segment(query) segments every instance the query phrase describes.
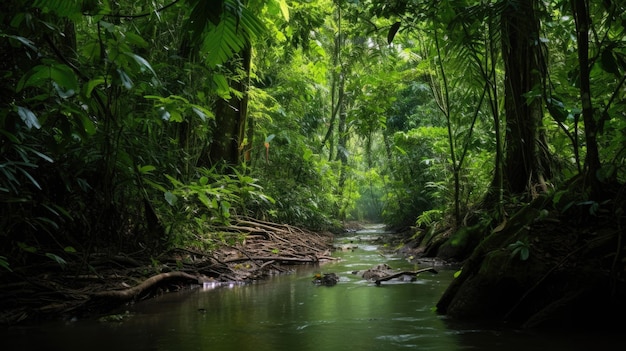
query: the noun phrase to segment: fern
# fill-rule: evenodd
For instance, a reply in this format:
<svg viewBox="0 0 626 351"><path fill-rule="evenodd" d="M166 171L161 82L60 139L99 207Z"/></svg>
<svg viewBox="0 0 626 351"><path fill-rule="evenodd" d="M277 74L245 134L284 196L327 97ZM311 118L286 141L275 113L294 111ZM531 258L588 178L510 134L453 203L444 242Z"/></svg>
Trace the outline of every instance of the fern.
<svg viewBox="0 0 626 351"><path fill-rule="evenodd" d="M206 55L207 65L214 66L222 64L234 56L255 39L258 35L264 31L264 27L260 20L246 8L237 1L229 0L224 1L219 21L215 23L215 14L205 17L205 26L202 28L209 28L209 32L203 33L204 38L202 45L201 52ZM193 10L199 11L204 10L199 7ZM197 12L192 18L199 18ZM195 30L199 29L196 23Z"/></svg>

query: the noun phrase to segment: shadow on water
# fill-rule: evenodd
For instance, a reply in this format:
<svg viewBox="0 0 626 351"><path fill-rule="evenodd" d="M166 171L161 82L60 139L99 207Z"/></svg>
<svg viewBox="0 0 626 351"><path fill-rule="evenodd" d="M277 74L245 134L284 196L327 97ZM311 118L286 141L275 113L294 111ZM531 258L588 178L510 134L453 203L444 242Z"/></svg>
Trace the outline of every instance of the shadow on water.
<svg viewBox="0 0 626 351"><path fill-rule="evenodd" d="M324 350L441 350L588 350L606 344L619 345L601 335L550 335L457 323L435 313L434 306L453 277L454 271L441 269L438 274L423 273L410 283L385 282L379 287L352 273L385 262L394 269L413 270L419 268L397 256L383 254L373 242L374 237L386 235L381 226L366 229L337 239L338 244L349 243L357 247L333 253L341 260L318 266L298 266L294 274L277 276L254 284L199 289L166 295L130 306L120 312L128 311L129 317L118 323L101 323L89 320L10 329L0 332L3 342L2 350L29 350L45 346L45 350L221 350L289 351ZM336 274L341 278L337 285L330 287L312 285L312 276L319 272Z"/></svg>

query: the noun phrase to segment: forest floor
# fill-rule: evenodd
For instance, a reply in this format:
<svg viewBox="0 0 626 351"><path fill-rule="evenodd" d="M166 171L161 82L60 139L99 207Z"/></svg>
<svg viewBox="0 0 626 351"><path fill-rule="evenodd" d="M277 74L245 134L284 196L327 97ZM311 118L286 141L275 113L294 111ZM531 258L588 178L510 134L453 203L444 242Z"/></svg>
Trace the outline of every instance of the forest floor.
<svg viewBox="0 0 626 351"><path fill-rule="evenodd" d="M67 262L64 268L52 261L26 267L22 267L0 274L0 325L10 325L41 322L47 320L97 317L120 306L167 293L205 284L242 283L263 279L275 274L287 273L297 264L313 264L333 259L331 255L334 234L314 232L287 225L266 222L248 218L238 218L231 225L218 230L244 239L232 244L222 243L216 250L204 251L193 248L175 248L154 258L143 254L132 255L120 254L115 255L91 254L85 262Z"/></svg>

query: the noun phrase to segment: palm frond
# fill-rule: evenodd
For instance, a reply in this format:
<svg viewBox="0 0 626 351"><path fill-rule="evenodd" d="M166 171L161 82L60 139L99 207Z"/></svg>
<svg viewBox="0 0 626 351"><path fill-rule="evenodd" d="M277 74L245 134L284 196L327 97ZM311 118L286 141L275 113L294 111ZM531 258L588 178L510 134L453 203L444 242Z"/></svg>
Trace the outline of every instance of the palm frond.
<svg viewBox="0 0 626 351"><path fill-rule="evenodd" d="M234 56L264 31L264 26L260 19L256 16L238 0L189 0L192 7L187 27L191 34L192 42L200 44L200 54L203 55L208 65L213 66L222 64Z"/></svg>

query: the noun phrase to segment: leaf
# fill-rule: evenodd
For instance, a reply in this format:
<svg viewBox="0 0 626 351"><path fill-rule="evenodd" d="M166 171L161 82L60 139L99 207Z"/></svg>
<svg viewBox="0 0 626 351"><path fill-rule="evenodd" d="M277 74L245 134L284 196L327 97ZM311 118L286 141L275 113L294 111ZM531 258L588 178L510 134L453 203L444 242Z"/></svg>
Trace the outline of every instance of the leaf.
<svg viewBox="0 0 626 351"><path fill-rule="evenodd" d="M564 122L567 118L569 114L564 105L560 100L553 97L547 99L547 107L550 114L556 121L560 122Z"/></svg>
<svg viewBox="0 0 626 351"><path fill-rule="evenodd" d="M62 99L66 99L75 95L75 91L73 89L69 89L65 90L54 81L52 83L57 93Z"/></svg>
<svg viewBox="0 0 626 351"><path fill-rule="evenodd" d="M74 247L70 246L68 246L64 248L64 251L68 253L76 253L77 251Z"/></svg>
<svg viewBox="0 0 626 351"><path fill-rule="evenodd" d="M33 176L24 169L22 168L18 168L18 170L28 178L32 184L36 186L39 190L42 190L42 188L39 183L35 180Z"/></svg>
<svg viewBox="0 0 626 351"><path fill-rule="evenodd" d="M88 82L85 85L85 96L89 98L94 88L99 85L104 84L106 81L104 77L98 77L93 79L92 79Z"/></svg>
<svg viewBox="0 0 626 351"><path fill-rule="evenodd" d="M133 87L133 83L131 79L123 70L118 68L117 70L118 76L119 77L122 84L125 88L129 90Z"/></svg>
<svg viewBox="0 0 626 351"><path fill-rule="evenodd" d="M203 107L198 105L192 104L191 107L193 112L200 117L203 122L205 122L207 118L209 118L213 119L215 116L212 112Z"/></svg>
<svg viewBox="0 0 626 351"><path fill-rule="evenodd" d="M174 206L176 204L177 200L177 196L174 194L168 191L167 190L164 194L164 197L166 201L170 206Z"/></svg>
<svg viewBox="0 0 626 351"><path fill-rule="evenodd" d="M223 13L219 23L210 31L205 35L205 39L201 48L202 52L207 54L206 58L208 66L216 66L226 62L239 52L255 38L264 31L264 27L261 21L245 7L233 6Z"/></svg>
<svg viewBox="0 0 626 351"><path fill-rule="evenodd" d="M160 107L158 110L159 116L162 120L167 121L169 121L171 116L169 112L163 107Z"/></svg>
<svg viewBox="0 0 626 351"><path fill-rule="evenodd" d="M9 38L14 39L22 43L22 44L30 49L35 52L38 52L38 50L34 43L30 40L24 37L12 35L8 35L0 33L0 37L5 37Z"/></svg>
<svg viewBox="0 0 626 351"><path fill-rule="evenodd" d="M140 56L131 52L125 52L125 54L129 56L135 60L140 67L140 69L143 73L146 69L149 70L156 78L157 74L156 73L147 60Z"/></svg>
<svg viewBox="0 0 626 351"><path fill-rule="evenodd" d="M529 257L529 251L528 247L522 247L520 251L520 258L522 261L526 261Z"/></svg>
<svg viewBox="0 0 626 351"><path fill-rule="evenodd" d="M286 1L284 0L277 0L279 6L284 19L288 22L290 19L289 9Z"/></svg>
<svg viewBox="0 0 626 351"><path fill-rule="evenodd" d="M12 271L9 266L10 265L9 263L4 256L0 256L0 267L1 267L9 271L9 272L13 272Z"/></svg>
<svg viewBox="0 0 626 351"><path fill-rule="evenodd" d="M493 232L491 233L496 233L501 231L506 227L507 223L507 220L508 219L504 218L503 222L491 231Z"/></svg>
<svg viewBox="0 0 626 351"><path fill-rule="evenodd" d="M17 242L18 247L22 250L31 253L35 253L37 250L38 249L34 247L26 244L27 243L21 242Z"/></svg>
<svg viewBox="0 0 626 351"><path fill-rule="evenodd" d="M139 35L132 32L126 32L124 35L129 43L141 48L146 48L148 47L148 43Z"/></svg>
<svg viewBox="0 0 626 351"><path fill-rule="evenodd" d="M608 47L602 52L600 61L602 69L607 72L610 73L620 76L620 74L619 69L617 65L616 59L610 47Z"/></svg>
<svg viewBox="0 0 626 351"><path fill-rule="evenodd" d="M398 21L391 25L390 29L387 36L387 40L388 44L391 44L401 25L401 22Z"/></svg>
<svg viewBox="0 0 626 351"><path fill-rule="evenodd" d="M38 156L42 159L50 163L54 163L54 160L48 156L34 149L30 148L28 148L28 151L33 153Z"/></svg>
<svg viewBox="0 0 626 351"><path fill-rule="evenodd" d="M26 125L28 129L30 129L34 126L37 130L38 129L42 128L35 114L29 109L25 107L19 106L15 106L18 114L22 120Z"/></svg>
<svg viewBox="0 0 626 351"><path fill-rule="evenodd" d="M79 117L83 126L85 132L89 135L94 135L96 131L96 129L95 125L91 119L87 116L84 114L78 114Z"/></svg>
<svg viewBox="0 0 626 351"><path fill-rule="evenodd" d="M49 258L56 262L63 268L67 265L67 263L64 259L57 255L50 253L46 253L45 255Z"/></svg>
<svg viewBox="0 0 626 351"><path fill-rule="evenodd" d="M156 167L152 165L146 165L144 166L138 167L139 172L142 174L148 174L153 171L156 170Z"/></svg>
<svg viewBox="0 0 626 351"><path fill-rule="evenodd" d="M231 98L230 91L230 87L227 80L225 76L220 74L215 74L217 75L213 75L213 82L215 83L216 87L216 92L218 96L224 99L229 99Z"/></svg>

